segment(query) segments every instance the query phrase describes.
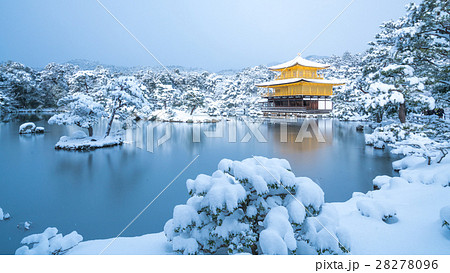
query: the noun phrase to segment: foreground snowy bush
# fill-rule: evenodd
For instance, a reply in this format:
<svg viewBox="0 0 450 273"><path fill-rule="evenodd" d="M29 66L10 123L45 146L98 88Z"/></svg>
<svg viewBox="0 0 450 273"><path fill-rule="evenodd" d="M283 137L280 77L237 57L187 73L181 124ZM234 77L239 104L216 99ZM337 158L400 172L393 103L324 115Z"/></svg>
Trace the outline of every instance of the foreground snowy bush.
<svg viewBox="0 0 450 273"><path fill-rule="evenodd" d="M15 253L17 255L56 255L63 254L75 246L83 240L83 237L75 231L67 235L58 234L58 230L53 227L48 227L43 233L30 235L22 239L21 244L31 245L31 249L29 246L23 246L17 249Z"/></svg>
<svg viewBox="0 0 450 273"><path fill-rule="evenodd" d="M345 231L339 229L336 211L330 206L324 206L324 194L320 187L310 179L305 177L295 177L288 162L282 159L257 157L238 161L224 159L219 163L217 171L210 176L201 174L194 180L190 179L186 182L190 197L185 205L179 205L174 208L173 217L165 224L164 231L168 240L173 242L173 250L186 254L208 253L213 254L237 253L248 252L254 254L294 254L313 250L317 253L330 253L335 254L348 252L348 245L344 242L345 246L340 243L346 240Z"/></svg>

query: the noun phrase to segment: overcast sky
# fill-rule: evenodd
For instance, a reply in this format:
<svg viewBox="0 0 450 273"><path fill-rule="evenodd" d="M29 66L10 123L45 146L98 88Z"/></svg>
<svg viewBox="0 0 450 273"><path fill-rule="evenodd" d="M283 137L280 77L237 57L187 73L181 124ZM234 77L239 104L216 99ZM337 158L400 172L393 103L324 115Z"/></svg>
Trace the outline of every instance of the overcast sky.
<svg viewBox="0 0 450 273"><path fill-rule="evenodd" d="M194 0L188 1L162 0L158 1L140 0L127 1L109 0L100 0L163 64L203 68L215 71L225 69L235 69L262 64L270 64L290 60L307 45L351 0L244 0L215 1L209 0ZM50 62L63 62L74 59L86 59L108 64L127 66L141 65L150 66L158 66L157 62L94 0L42 0L14 1L0 0L0 61L13 60L34 67L40 67ZM347 50L354 53L366 50L367 44L379 30L379 25L384 21L397 18L405 14L405 5L411 1L399 0L357 0L304 52L303 56L341 54Z"/></svg>

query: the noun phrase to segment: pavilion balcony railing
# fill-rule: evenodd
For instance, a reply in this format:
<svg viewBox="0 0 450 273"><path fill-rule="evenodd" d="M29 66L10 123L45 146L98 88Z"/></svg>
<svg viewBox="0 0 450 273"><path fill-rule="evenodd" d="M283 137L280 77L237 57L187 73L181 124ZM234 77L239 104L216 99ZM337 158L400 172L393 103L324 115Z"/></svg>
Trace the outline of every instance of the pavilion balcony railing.
<svg viewBox="0 0 450 273"><path fill-rule="evenodd" d="M331 112L331 109L309 109L305 107L263 107L260 109L264 112L275 113L282 113L289 114L287 113L296 114L325 114Z"/></svg>
<svg viewBox="0 0 450 273"><path fill-rule="evenodd" d="M294 78L298 78L315 79L324 79L323 75L314 75L308 74L310 75L301 74L297 74L289 73L291 74L287 74L283 75L284 74L279 75L274 79L276 80L280 80Z"/></svg>
<svg viewBox="0 0 450 273"><path fill-rule="evenodd" d="M303 90L299 91L289 90L280 90L282 91L272 92L267 92L263 94L263 97L268 97L287 96L297 96L301 95L312 96L328 96L332 95L332 91L326 90Z"/></svg>
<svg viewBox="0 0 450 273"><path fill-rule="evenodd" d="M264 106L266 107L262 107L262 111L273 112L299 112L299 113L303 112L307 112L307 108L305 107L282 107L268 106Z"/></svg>

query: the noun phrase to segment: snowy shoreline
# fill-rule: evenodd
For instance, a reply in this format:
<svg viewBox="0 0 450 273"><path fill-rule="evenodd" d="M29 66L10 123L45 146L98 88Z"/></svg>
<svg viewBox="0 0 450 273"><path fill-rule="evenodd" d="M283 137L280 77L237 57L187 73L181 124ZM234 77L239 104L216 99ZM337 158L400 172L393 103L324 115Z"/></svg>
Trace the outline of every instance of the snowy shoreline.
<svg viewBox="0 0 450 273"><path fill-rule="evenodd" d="M336 211L340 226L346 229L350 236L350 254L450 254L450 231L442 215L445 207L450 205L450 176L446 177L447 184L441 184L442 180L440 180L443 170L450 170L450 158L444 158L443 162L430 165L423 161L415 165L407 166L399 173L400 177L390 177L386 176L374 178L374 184L381 180L385 182L378 184L380 189L364 193L354 192L352 198L344 202L325 203ZM119 238L103 254L177 254L172 248L172 243L168 242L163 232L134 237ZM97 254L110 243L112 239L84 241L66 253L70 255L85 254ZM384 214L391 214L392 218L388 221L381 220ZM435 179L430 181L430 177Z"/></svg>
<svg viewBox="0 0 450 273"><path fill-rule="evenodd" d="M385 255L392 254L450 254L450 230L442 226L439 214L442 207L450 205L450 187L443 187L437 184L426 185L420 182L408 183L406 179L395 178L378 190L370 191L366 194L355 192L349 201L328 203L338 211L340 225L346 228L351 235L350 254L381 254ZM125 237L117 239L103 254L128 254L141 255L150 254L154 255L169 254L176 254L172 249L172 244L168 242L163 232L134 237ZM99 253L114 239L102 239L98 240L91 240L82 242L66 253L69 255L90 255ZM376 218L378 211L375 205L380 203L395 209L398 223L386 223ZM358 209L358 204L362 199L370 202L373 215L363 216ZM418 166L408 171L416 170L420 168L427 169L427 166ZM450 170L450 159L444 163Z"/></svg>

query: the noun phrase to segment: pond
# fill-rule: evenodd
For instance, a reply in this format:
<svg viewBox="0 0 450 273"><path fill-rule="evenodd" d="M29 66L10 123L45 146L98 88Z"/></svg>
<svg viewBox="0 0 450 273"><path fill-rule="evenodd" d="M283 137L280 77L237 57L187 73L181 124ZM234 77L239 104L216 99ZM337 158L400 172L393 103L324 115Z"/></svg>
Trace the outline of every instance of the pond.
<svg viewBox="0 0 450 273"><path fill-rule="evenodd" d="M366 192L372 188L372 178L380 174L394 175L391 164L396 158L385 151L364 146L364 134L355 131L356 123L344 123L329 119L307 120L291 120L286 124L281 120L266 120L260 124L248 127L246 122L236 119L215 124L149 123L154 136L153 145L143 145L152 142L150 133L145 134L145 142L140 135L141 129L136 129L129 139L138 140L118 147L101 149L89 152L56 151L53 147L61 136L70 134L80 129L69 126L49 126L46 121L48 117L23 116L7 123L0 123L0 207L13 216L7 221L0 221L0 254L12 254L20 245L20 240L30 234L41 232L47 227L57 227L64 235L75 230L83 236L85 240L115 237L181 170L199 154L198 158L121 236L134 236L163 231L164 223L171 218L174 205L185 203L188 197L185 182L188 178L194 178L199 174L210 174L216 170L218 162L224 158L240 160L256 155L288 159L296 176L309 176L323 188L327 202L348 200L355 191ZM34 121L37 125L46 127L45 135L20 136L17 129L24 121ZM305 136L302 142L296 142L296 137L305 123L317 124L324 143L318 140L312 126L307 127L312 137ZM16 226L26 221L33 222L28 232ZM214 137L206 137L205 132L216 132ZM163 137L168 131L170 135L164 143ZM100 126L95 131L100 134ZM158 139L163 143L158 146Z"/></svg>

